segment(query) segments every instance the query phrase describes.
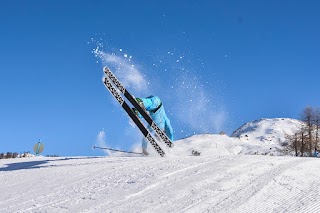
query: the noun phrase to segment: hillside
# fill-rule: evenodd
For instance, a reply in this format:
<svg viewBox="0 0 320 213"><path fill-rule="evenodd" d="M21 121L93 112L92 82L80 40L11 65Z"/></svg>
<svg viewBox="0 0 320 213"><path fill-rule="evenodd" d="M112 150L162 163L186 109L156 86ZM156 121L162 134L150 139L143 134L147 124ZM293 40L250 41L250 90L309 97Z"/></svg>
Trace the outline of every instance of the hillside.
<svg viewBox="0 0 320 213"><path fill-rule="evenodd" d="M191 156L163 157L80 157L52 158L38 157L23 159L9 159L0 161L0 178L2 183L0 187L1 192L0 197L0 212L142 212L268 212L309 212L315 210L320 200L318 182L320 175L320 160L313 158L304 158L239 155L227 155L225 156L199 157Z"/></svg>

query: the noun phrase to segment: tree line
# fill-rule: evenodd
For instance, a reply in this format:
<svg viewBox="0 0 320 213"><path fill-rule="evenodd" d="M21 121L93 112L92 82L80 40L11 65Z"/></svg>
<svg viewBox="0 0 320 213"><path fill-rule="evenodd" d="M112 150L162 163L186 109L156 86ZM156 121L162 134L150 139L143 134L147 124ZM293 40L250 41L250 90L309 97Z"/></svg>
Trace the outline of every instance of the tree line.
<svg viewBox="0 0 320 213"><path fill-rule="evenodd" d="M315 156L316 158L319 148L319 141L320 119L320 108L318 107L307 106L302 112L299 117L303 124L299 130L292 135L287 135L288 144L288 148L290 151L294 151L295 156L308 156L310 157Z"/></svg>
<svg viewBox="0 0 320 213"><path fill-rule="evenodd" d="M0 159L3 159L16 158L28 157L30 154L30 152L25 152L21 154L20 154L16 152L9 152L5 153L0 153Z"/></svg>
<svg viewBox="0 0 320 213"><path fill-rule="evenodd" d="M34 156L35 155L31 155L29 151L27 152L23 152L25 153L20 154L16 152L10 152L4 153L0 153L0 159L4 159L17 158L21 158ZM47 154L49 155L46 155L46 157L60 157L60 156L55 154L51 155Z"/></svg>

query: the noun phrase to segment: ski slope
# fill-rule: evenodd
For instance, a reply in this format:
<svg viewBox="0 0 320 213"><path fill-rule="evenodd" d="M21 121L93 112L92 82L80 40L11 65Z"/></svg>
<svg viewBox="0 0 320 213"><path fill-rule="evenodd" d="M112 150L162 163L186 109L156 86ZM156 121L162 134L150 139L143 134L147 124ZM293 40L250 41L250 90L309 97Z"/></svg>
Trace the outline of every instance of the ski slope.
<svg viewBox="0 0 320 213"><path fill-rule="evenodd" d="M237 130L233 136L208 134L198 135L176 141L173 149L165 148L166 156L162 158L149 146L150 157L143 157L138 155L109 152L109 157L62 157L56 158L36 157L0 160L0 212L264 212L320 212L317 208L320 201L320 189L318 185L320 178L320 159L283 156L282 147L278 142L285 139L285 134L299 128L300 123L291 119L262 119L255 122L250 122ZM201 152L201 156L190 156L193 149ZM272 143L260 138L275 139ZM132 151L141 151L139 147Z"/></svg>
<svg viewBox="0 0 320 213"><path fill-rule="evenodd" d="M55 158L37 157L21 159L9 159L0 161L0 191L0 212L160 212L313 212L317 210L320 200L318 182L320 178L320 160L316 158L302 158L254 155L215 155L211 156L168 156L163 158L159 157L77 157Z"/></svg>

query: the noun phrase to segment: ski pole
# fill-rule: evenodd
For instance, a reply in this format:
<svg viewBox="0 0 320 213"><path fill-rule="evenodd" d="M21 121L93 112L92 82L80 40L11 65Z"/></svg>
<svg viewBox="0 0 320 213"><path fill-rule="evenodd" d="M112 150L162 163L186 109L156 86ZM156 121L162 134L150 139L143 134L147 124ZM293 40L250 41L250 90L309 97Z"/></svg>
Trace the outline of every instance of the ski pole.
<svg viewBox="0 0 320 213"><path fill-rule="evenodd" d="M113 151L121 152L125 153L138 154L143 154L138 152L134 152L119 150L106 147L101 147L93 146L94 150L95 148L100 149L105 149Z"/></svg>

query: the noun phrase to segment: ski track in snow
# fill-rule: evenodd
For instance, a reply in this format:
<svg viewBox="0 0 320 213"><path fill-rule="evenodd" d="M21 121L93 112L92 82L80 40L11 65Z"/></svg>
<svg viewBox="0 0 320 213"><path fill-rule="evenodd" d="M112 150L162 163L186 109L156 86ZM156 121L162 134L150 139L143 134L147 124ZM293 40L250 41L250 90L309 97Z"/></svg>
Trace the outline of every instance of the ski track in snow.
<svg viewBox="0 0 320 213"><path fill-rule="evenodd" d="M317 204L320 200L318 182L320 175L320 160L313 158L302 158L265 156L233 155L232 156L190 157L108 157L92 158L88 157L68 158L52 158L38 157L26 159L9 159L0 161L0 178L2 183L0 189L4 193L0 194L0 212L310 212L317 209Z"/></svg>

